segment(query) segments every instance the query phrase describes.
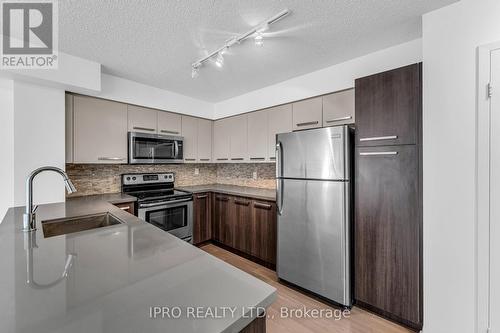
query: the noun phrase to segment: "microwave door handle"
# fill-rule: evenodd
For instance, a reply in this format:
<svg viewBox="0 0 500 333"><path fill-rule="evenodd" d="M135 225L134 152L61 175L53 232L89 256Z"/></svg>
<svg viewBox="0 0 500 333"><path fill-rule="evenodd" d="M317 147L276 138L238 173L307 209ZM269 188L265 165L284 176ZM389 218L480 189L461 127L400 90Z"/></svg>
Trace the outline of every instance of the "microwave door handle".
<svg viewBox="0 0 500 333"><path fill-rule="evenodd" d="M179 147L178 146L178 141L176 140L174 140L174 156L172 157L177 158L178 154Z"/></svg>

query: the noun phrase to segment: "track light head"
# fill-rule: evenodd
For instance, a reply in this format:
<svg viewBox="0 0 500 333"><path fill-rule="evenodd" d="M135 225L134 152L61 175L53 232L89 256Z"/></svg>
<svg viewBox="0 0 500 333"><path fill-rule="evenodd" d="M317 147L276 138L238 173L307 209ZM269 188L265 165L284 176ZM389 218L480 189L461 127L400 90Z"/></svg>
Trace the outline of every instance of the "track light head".
<svg viewBox="0 0 500 333"><path fill-rule="evenodd" d="M192 66L192 71L191 75L193 79L197 78L199 75L199 66Z"/></svg>
<svg viewBox="0 0 500 333"><path fill-rule="evenodd" d="M224 59L222 53L223 52L219 52L217 55L215 62L215 65L220 68L222 67L224 63Z"/></svg>
<svg viewBox="0 0 500 333"><path fill-rule="evenodd" d="M254 39L256 47L257 46L262 47L264 43L263 38L263 36L261 32L258 32L255 37Z"/></svg>

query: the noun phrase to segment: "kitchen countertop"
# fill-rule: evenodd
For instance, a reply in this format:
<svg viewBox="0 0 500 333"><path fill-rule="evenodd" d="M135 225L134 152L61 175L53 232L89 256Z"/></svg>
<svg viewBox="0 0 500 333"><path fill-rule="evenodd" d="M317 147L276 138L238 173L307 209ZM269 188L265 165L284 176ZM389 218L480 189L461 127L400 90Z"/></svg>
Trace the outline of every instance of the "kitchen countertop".
<svg viewBox="0 0 500 333"><path fill-rule="evenodd" d="M210 185L189 186L185 186L175 187L178 189L188 191L193 193L212 192L247 197L264 200L272 201L276 201L276 191L273 189L268 189L249 187L232 185L218 184L208 184Z"/></svg>
<svg viewBox="0 0 500 333"><path fill-rule="evenodd" d="M256 315L255 307L268 307L276 297L276 289L254 277L157 228L118 208L109 203L129 202L133 198L120 194L71 198L64 203L40 205L37 211L37 231L30 233L21 232L23 207L10 208L0 226L0 262L2 266L0 277L0 332L6 332L189 332L238 332L252 321ZM44 238L40 221L93 214L109 212L122 220L121 224L65 235ZM150 318L151 306L169 307L171 317L181 314L179 319L164 317ZM207 318L193 319L195 313L205 313ZM65 277L63 274L66 262L72 262ZM235 315L231 317L229 309L235 309Z"/></svg>

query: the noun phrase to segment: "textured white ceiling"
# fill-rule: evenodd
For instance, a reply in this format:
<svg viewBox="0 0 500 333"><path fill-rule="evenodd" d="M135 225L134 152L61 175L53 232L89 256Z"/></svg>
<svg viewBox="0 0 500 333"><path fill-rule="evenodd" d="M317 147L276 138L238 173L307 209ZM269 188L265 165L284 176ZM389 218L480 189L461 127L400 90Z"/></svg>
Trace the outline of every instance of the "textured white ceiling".
<svg viewBox="0 0 500 333"><path fill-rule="evenodd" d="M59 0L59 46L61 51L101 63L104 72L153 86L212 102L220 101L365 54L417 38L421 36L421 14L457 1L451 0L250 0L243 1L221 0ZM264 48L255 47L251 40L230 49L225 58L225 65L221 70L210 64L203 67L197 80L191 79L191 63L221 45L228 39L247 30L285 8L292 10L292 15L273 25L265 35Z"/></svg>

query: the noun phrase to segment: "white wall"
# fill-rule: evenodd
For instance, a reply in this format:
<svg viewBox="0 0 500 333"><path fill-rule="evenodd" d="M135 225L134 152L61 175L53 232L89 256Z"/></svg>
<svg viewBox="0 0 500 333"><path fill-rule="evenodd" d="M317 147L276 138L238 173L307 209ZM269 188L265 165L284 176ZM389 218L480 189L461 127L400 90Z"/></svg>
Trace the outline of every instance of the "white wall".
<svg viewBox="0 0 500 333"><path fill-rule="evenodd" d="M215 119L273 106L323 94L329 93L354 87L354 79L421 61L422 57L422 43L421 38L413 41L385 49L355 59L288 80L220 102L215 104Z"/></svg>
<svg viewBox="0 0 500 333"><path fill-rule="evenodd" d="M154 108L190 115L213 119L214 113L214 104L169 91L157 88L139 83L114 76L102 74L101 91L90 95L112 100Z"/></svg>
<svg viewBox="0 0 500 333"><path fill-rule="evenodd" d="M47 165L59 167L64 169L65 165L65 98L63 89L47 87L19 81L14 81L14 88L14 178L14 204L17 206L25 204L25 179L33 169ZM34 193L34 202L43 203L65 201L64 185L60 176L53 173L39 174L35 182Z"/></svg>
<svg viewBox="0 0 500 333"><path fill-rule="evenodd" d="M13 89L13 81L9 80L0 79L0 155L2 158L2 163L0 163L0 193L0 224L9 206L13 206L14 170L14 148L13 144L14 140L14 112Z"/></svg>
<svg viewBox="0 0 500 333"><path fill-rule="evenodd" d="M500 0L463 0L455 4L425 15L423 19L424 97L423 131L424 153L424 333L443 332L466 333L475 332L474 308L475 304L474 272L475 268L475 194L476 70L476 48L481 45L500 40Z"/></svg>

